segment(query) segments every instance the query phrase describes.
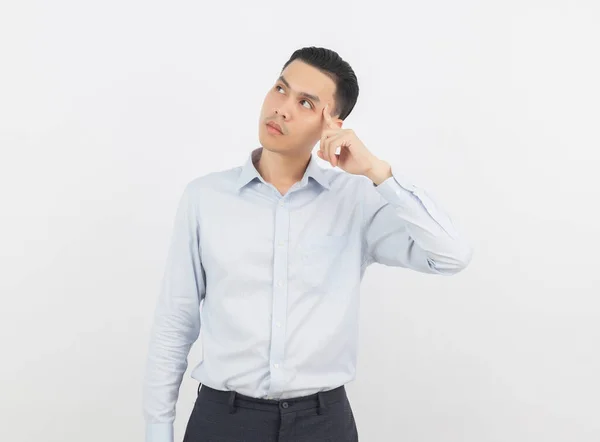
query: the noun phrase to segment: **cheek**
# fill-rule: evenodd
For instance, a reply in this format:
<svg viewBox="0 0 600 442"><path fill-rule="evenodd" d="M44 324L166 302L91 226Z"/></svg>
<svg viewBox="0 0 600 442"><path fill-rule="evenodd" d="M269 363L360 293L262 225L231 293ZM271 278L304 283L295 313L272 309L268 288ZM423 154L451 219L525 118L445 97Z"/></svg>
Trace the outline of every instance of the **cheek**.
<svg viewBox="0 0 600 442"><path fill-rule="evenodd" d="M268 109L268 107L272 104L273 100L272 94L268 93L265 97L263 101L262 108L264 109Z"/></svg>
<svg viewBox="0 0 600 442"><path fill-rule="evenodd" d="M314 138L320 139L320 138L322 131L322 126L318 118L317 117L311 126L311 137Z"/></svg>
<svg viewBox="0 0 600 442"><path fill-rule="evenodd" d="M279 93L279 94L273 91L272 91L267 94L265 98L265 102L270 103L268 104L274 105L281 101L283 97L283 95Z"/></svg>
<svg viewBox="0 0 600 442"><path fill-rule="evenodd" d="M265 97L264 101L263 101L261 109L263 112L263 113L267 111L269 107L269 98L267 97Z"/></svg>

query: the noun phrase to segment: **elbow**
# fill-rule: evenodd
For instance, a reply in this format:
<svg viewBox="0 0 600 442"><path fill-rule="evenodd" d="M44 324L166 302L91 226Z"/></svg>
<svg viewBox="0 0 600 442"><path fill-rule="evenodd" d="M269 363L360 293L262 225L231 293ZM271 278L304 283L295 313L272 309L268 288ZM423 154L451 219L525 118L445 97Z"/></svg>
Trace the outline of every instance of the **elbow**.
<svg viewBox="0 0 600 442"><path fill-rule="evenodd" d="M457 273L467 268L470 263L472 259L473 253L473 249L469 244L464 244L461 248L460 253L458 253L456 258L457 264L457 271L454 273Z"/></svg>
<svg viewBox="0 0 600 442"><path fill-rule="evenodd" d="M439 256L428 258L428 263L433 272L441 275L452 276L466 269L472 260L473 252L473 248L467 244L461 243L456 246L452 252L441 259Z"/></svg>

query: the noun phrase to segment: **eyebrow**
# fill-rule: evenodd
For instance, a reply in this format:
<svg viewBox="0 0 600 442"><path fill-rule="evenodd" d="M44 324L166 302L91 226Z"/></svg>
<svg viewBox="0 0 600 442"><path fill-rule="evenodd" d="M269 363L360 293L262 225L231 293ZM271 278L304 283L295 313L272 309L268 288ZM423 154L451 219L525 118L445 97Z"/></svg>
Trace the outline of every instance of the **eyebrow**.
<svg viewBox="0 0 600 442"><path fill-rule="evenodd" d="M311 99L317 103L320 103L320 100L318 96L314 95L304 92L298 92L298 96L303 96ZM283 76L282 74L278 79L278 81L280 81L284 83L290 90L291 88L289 84Z"/></svg>

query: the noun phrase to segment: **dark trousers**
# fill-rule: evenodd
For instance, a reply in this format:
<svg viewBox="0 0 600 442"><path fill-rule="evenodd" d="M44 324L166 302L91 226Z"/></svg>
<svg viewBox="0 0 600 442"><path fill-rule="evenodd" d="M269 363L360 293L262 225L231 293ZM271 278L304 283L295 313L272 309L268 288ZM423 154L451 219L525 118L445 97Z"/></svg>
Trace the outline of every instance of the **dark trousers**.
<svg viewBox="0 0 600 442"><path fill-rule="evenodd" d="M187 425L183 442L358 442L358 433L353 413L343 385L335 389L306 396L279 400L254 398L240 394L234 391L220 391L201 384L198 390L198 395Z"/></svg>

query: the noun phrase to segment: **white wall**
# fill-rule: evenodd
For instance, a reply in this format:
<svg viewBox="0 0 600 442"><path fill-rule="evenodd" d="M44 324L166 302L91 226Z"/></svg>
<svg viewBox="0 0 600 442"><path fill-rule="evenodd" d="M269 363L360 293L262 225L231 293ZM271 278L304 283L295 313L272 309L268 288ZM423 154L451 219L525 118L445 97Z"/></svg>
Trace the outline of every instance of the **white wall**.
<svg viewBox="0 0 600 442"><path fill-rule="evenodd" d="M150 326L177 201L186 183L199 175L242 164L258 142L258 116L263 97L294 49L311 45L333 48L355 68L361 89L358 105L346 122L375 154L396 165L442 204L476 248L471 266L458 276L443 278L375 265L368 270L363 283L360 351L357 379L347 386L362 441L459 442L600 441L600 370L599 177L600 65L598 55L600 7L595 1L522 1L330 2L218 2L66 1L4 1L0 7L0 336L0 441L94 442L142 440L141 385ZM176 440L181 440L198 386L187 371L182 385L175 426ZM200 360L197 344L190 355L190 367Z"/></svg>

